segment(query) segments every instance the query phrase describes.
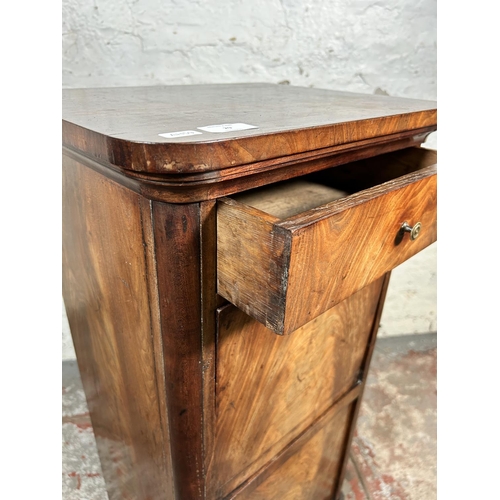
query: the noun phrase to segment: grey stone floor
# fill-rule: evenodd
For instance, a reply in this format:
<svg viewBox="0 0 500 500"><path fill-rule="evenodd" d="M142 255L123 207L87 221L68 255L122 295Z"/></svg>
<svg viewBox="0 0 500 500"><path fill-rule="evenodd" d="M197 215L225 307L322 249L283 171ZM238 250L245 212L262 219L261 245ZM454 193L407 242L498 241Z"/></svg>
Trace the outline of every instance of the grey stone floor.
<svg viewBox="0 0 500 500"><path fill-rule="evenodd" d="M77 362L72 360L62 362L62 451L63 456L62 499L67 500L108 500L97 452L95 440L78 369Z"/></svg>
<svg viewBox="0 0 500 500"><path fill-rule="evenodd" d="M436 431L437 403L436 378L437 352L437 338L435 333L415 336L378 339L375 349L350 454L350 459L343 489L346 500L435 500L437 496L437 435Z"/></svg>
<svg viewBox="0 0 500 500"><path fill-rule="evenodd" d="M346 477L343 488L346 500L434 500L436 496L436 348L437 338L435 334L383 338L378 339L374 354L351 451ZM76 361L63 361L63 381L62 441L63 463L62 492L64 500L108 500L100 466L94 437Z"/></svg>

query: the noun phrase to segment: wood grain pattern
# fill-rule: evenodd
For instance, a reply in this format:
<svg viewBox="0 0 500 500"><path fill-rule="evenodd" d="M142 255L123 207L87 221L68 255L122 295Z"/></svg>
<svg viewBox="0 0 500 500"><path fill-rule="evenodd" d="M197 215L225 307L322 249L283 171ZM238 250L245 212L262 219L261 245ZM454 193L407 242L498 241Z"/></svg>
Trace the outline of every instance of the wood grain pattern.
<svg viewBox="0 0 500 500"><path fill-rule="evenodd" d="M338 199L348 196L347 192L336 189L324 184L316 183L301 179L264 187L264 188L249 191L236 196L239 203L253 207L280 220L289 218L331 202Z"/></svg>
<svg viewBox="0 0 500 500"><path fill-rule="evenodd" d="M154 173L179 172L202 172L227 168L295 154L428 127L435 128L437 118L435 102L267 84L240 84L236 85L216 85L97 89L72 89L63 91L63 143L73 149L126 170ZM249 130L216 134L209 133L176 139L160 138L159 133L193 130L206 125L243 122L259 127Z"/></svg>
<svg viewBox="0 0 500 500"><path fill-rule="evenodd" d="M384 276L376 310L360 370L360 383L334 404L309 427L281 451L265 466L229 495L225 499L258 498L261 494L272 499L275 495L279 498L309 498L309 493L314 498L339 499L352 439L360 406L378 330L390 276L390 272ZM309 469L311 464L316 464L321 453L321 446L315 448L313 438L321 429L323 435L320 439L321 444L330 443L330 449L323 449L322 465L317 470L313 481L309 482L308 477L313 475ZM325 435L334 427L336 442L334 446ZM344 408L348 419L341 424L339 414ZM303 463L297 458L301 455L307 455L307 464ZM327 465L331 459L335 460L334 471ZM326 469L327 474L323 475Z"/></svg>
<svg viewBox="0 0 500 500"><path fill-rule="evenodd" d="M149 211L139 196L108 180L69 158L63 157L63 294L102 467L110 499L144 500L166 498L172 490L172 475L168 434L163 423L164 409L160 406L158 373L155 367L154 344L158 329L158 316L150 310L148 258L145 253L142 217Z"/></svg>
<svg viewBox="0 0 500 500"><path fill-rule="evenodd" d="M292 178L309 173L380 154L420 145L435 127L425 127L423 128L365 140L357 141L317 150L304 152L219 170L205 172L167 173L158 174L144 173L122 169L100 157L98 161L86 154L67 145L63 149L64 154L84 163L98 172L152 200L173 203L189 203L210 200L248 189Z"/></svg>
<svg viewBox="0 0 500 500"><path fill-rule="evenodd" d="M365 353L365 357L363 361L360 376L361 381L360 388L360 393L357 399L354 403L349 425L340 467L337 485L336 496L341 500L340 494L346 471L349 453L356 426L358 415L362 402L363 394L366 386L369 368L376 343L377 332L379 328L387 291L389 285L391 273L389 271L382 279L382 284L381 291L367 347Z"/></svg>
<svg viewBox="0 0 500 500"><path fill-rule="evenodd" d="M279 331L284 321L284 302L282 290L286 276L289 254L286 250L290 248L291 243L287 240L288 233L275 228L278 219L246 205L236 204L227 198L222 204L218 203L217 220L217 292L222 296L274 331ZM263 262L270 264L263 269Z"/></svg>
<svg viewBox="0 0 500 500"><path fill-rule="evenodd" d="M425 166L435 160L435 155L415 150L413 157L416 162L407 166L411 155L404 151L405 162L394 162L395 153L385 160L415 171L283 220L239 202L249 198L245 194L233 199L225 198L218 202L218 293L275 332L281 334L290 333L359 289L398 265L436 240L436 165ZM423 229L418 239L401 238L400 227L405 220L412 225L420 220ZM374 163L372 172L381 172L386 179L384 169L375 167L385 162L380 158ZM332 169L331 174L321 173L335 183L336 169ZM341 170L340 180L345 183L345 176ZM376 182L377 176L371 174L371 181ZM361 165L366 170L368 160ZM354 163L350 167L356 171Z"/></svg>
<svg viewBox="0 0 500 500"><path fill-rule="evenodd" d="M217 481L222 495L227 494L262 467L290 441L316 420L330 406L357 383L381 290L382 282L378 280L299 329L292 336L277 336L233 306L228 306L220 310L217 352L217 415L215 444L217 451L215 466L218 471Z"/></svg>
<svg viewBox="0 0 500 500"><path fill-rule="evenodd" d="M216 329L216 317L215 312L218 305L218 297L216 293L216 204L214 200L200 204L200 232L201 254L201 288L202 323L201 327L202 345L203 408L203 441L204 469L206 478L205 483L205 498L215 498L216 483L213 478L213 464L216 451L214 444L215 414L215 395L216 351L215 347Z"/></svg>
<svg viewBox="0 0 500 500"><path fill-rule="evenodd" d="M271 461L253 475L235 490L234 490L223 500L231 500L239 497L242 492L246 496L271 476L286 462L295 454L320 430L332 419L334 415L347 406L353 406L358 399L361 392L361 385L359 384L351 390L332 405L313 423L275 455Z"/></svg>
<svg viewBox="0 0 500 500"><path fill-rule="evenodd" d="M185 205L176 205L153 203L154 238L157 264L159 300L167 400L174 481L176 499L192 500L205 498L204 442L203 415L203 365L201 323L200 214L199 206L195 204Z"/></svg>
<svg viewBox="0 0 500 500"><path fill-rule="evenodd" d="M364 198L361 192L357 198L338 200L338 206L323 219L320 211L310 218L314 223L309 225L309 215L298 221L293 232L287 299L288 316L285 320L284 331L291 332L352 293L391 270L437 240L436 195L437 191L435 169L430 167L425 173L430 175L414 181L414 174L408 174L401 187L389 192L387 184L379 196ZM413 225L420 220L423 228L417 240L413 241L406 235L400 240L400 226L406 221ZM304 299L314 296L318 298L313 307L303 309ZM348 209L348 202L352 202Z"/></svg>
<svg viewBox="0 0 500 500"><path fill-rule="evenodd" d="M283 500L332 500L337 484L344 451L344 445L352 411L352 406L346 406L337 413L333 415L325 425L317 430L315 434L273 474L264 481L255 489L246 489L234 498L238 500Z"/></svg>
<svg viewBox="0 0 500 500"><path fill-rule="evenodd" d="M381 275L435 240L435 171L427 166L436 162L434 153L414 148L436 127L436 103L262 84L70 90L64 91L63 132L63 292L110 500L322 499L338 493L373 346L388 278ZM320 192L284 192L294 203L262 205L262 192L248 190L303 176L306 182L321 183ZM223 122L247 122L259 128L235 133L207 134L168 141L157 134ZM412 225L417 217L424 227L418 241L396 240L394 232L405 219ZM224 302L228 298L263 324ZM274 336L268 328L280 333L296 332L292 336ZM337 200L339 189L350 195ZM234 199L216 200L235 193Z"/></svg>
<svg viewBox="0 0 500 500"><path fill-rule="evenodd" d="M156 270L156 257L154 241L154 225L151 201L141 197L140 200L142 231L144 251L148 280L149 308L152 320L152 331L154 362L154 366L156 375L158 402L160 416L160 420L163 436L170 436L170 431L167 412L166 393L166 385L164 365L163 342L161 331L161 316L158 291L158 276ZM172 459L170 447L170 437L163 447L163 453L167 472L166 483L169 489L163 493L168 498L175 499Z"/></svg>

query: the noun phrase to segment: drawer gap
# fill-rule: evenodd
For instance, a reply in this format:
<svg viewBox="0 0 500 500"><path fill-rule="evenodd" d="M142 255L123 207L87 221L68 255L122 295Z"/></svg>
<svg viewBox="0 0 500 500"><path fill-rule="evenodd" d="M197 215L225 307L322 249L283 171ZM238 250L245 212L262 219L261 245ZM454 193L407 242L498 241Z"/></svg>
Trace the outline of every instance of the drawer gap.
<svg viewBox="0 0 500 500"><path fill-rule="evenodd" d="M245 205L255 208L280 220L284 220L318 207L349 196L356 193L420 170L437 163L436 151L420 148L411 148L377 156L313 173L297 179L275 183L265 187L251 190L232 196L234 200Z"/></svg>

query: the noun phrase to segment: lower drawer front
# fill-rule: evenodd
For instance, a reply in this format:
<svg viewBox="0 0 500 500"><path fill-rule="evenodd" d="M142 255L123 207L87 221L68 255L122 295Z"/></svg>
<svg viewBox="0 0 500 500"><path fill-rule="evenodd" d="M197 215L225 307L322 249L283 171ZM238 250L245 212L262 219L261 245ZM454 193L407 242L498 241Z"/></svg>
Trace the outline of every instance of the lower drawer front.
<svg viewBox="0 0 500 500"><path fill-rule="evenodd" d="M262 325L230 304L220 310L218 319L216 391L216 424L214 470L218 470L219 498L224 498L272 461L291 442L312 425L358 383L364 364L370 338L377 326L374 321L384 284L383 278L374 282L288 336L273 335Z"/></svg>
<svg viewBox="0 0 500 500"><path fill-rule="evenodd" d="M251 484L234 498L238 500L332 500L338 489L338 483L350 426L353 404L342 408L329 419L306 443L266 477L258 479L263 481L258 485ZM267 476L265 471L262 476Z"/></svg>
<svg viewBox="0 0 500 500"><path fill-rule="evenodd" d="M288 190L279 185L271 194L262 192L270 201L261 202L259 191L218 201L217 281L219 294L279 335L291 333L434 242L437 236L436 197L436 155L433 151L416 148L378 157L324 172L321 183L301 190L311 199L301 200L299 189L282 204L280 199ZM402 230L402 226L416 227L418 221L421 229L416 238ZM294 204L307 210L299 213L293 211ZM329 194L328 187L336 187Z"/></svg>

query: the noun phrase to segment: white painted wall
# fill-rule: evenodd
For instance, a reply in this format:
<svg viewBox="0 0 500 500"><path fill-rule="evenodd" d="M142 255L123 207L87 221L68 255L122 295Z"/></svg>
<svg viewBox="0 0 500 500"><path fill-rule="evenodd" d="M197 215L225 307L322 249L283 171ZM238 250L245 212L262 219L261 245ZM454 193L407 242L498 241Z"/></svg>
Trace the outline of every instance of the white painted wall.
<svg viewBox="0 0 500 500"><path fill-rule="evenodd" d="M173 84L252 82L266 82L436 100L436 0L112 0L63 0L63 88ZM380 330L382 336L436 331L436 246L434 245L394 271ZM63 358L74 357L67 325L63 330ZM428 142L432 148L436 145L435 133Z"/></svg>

